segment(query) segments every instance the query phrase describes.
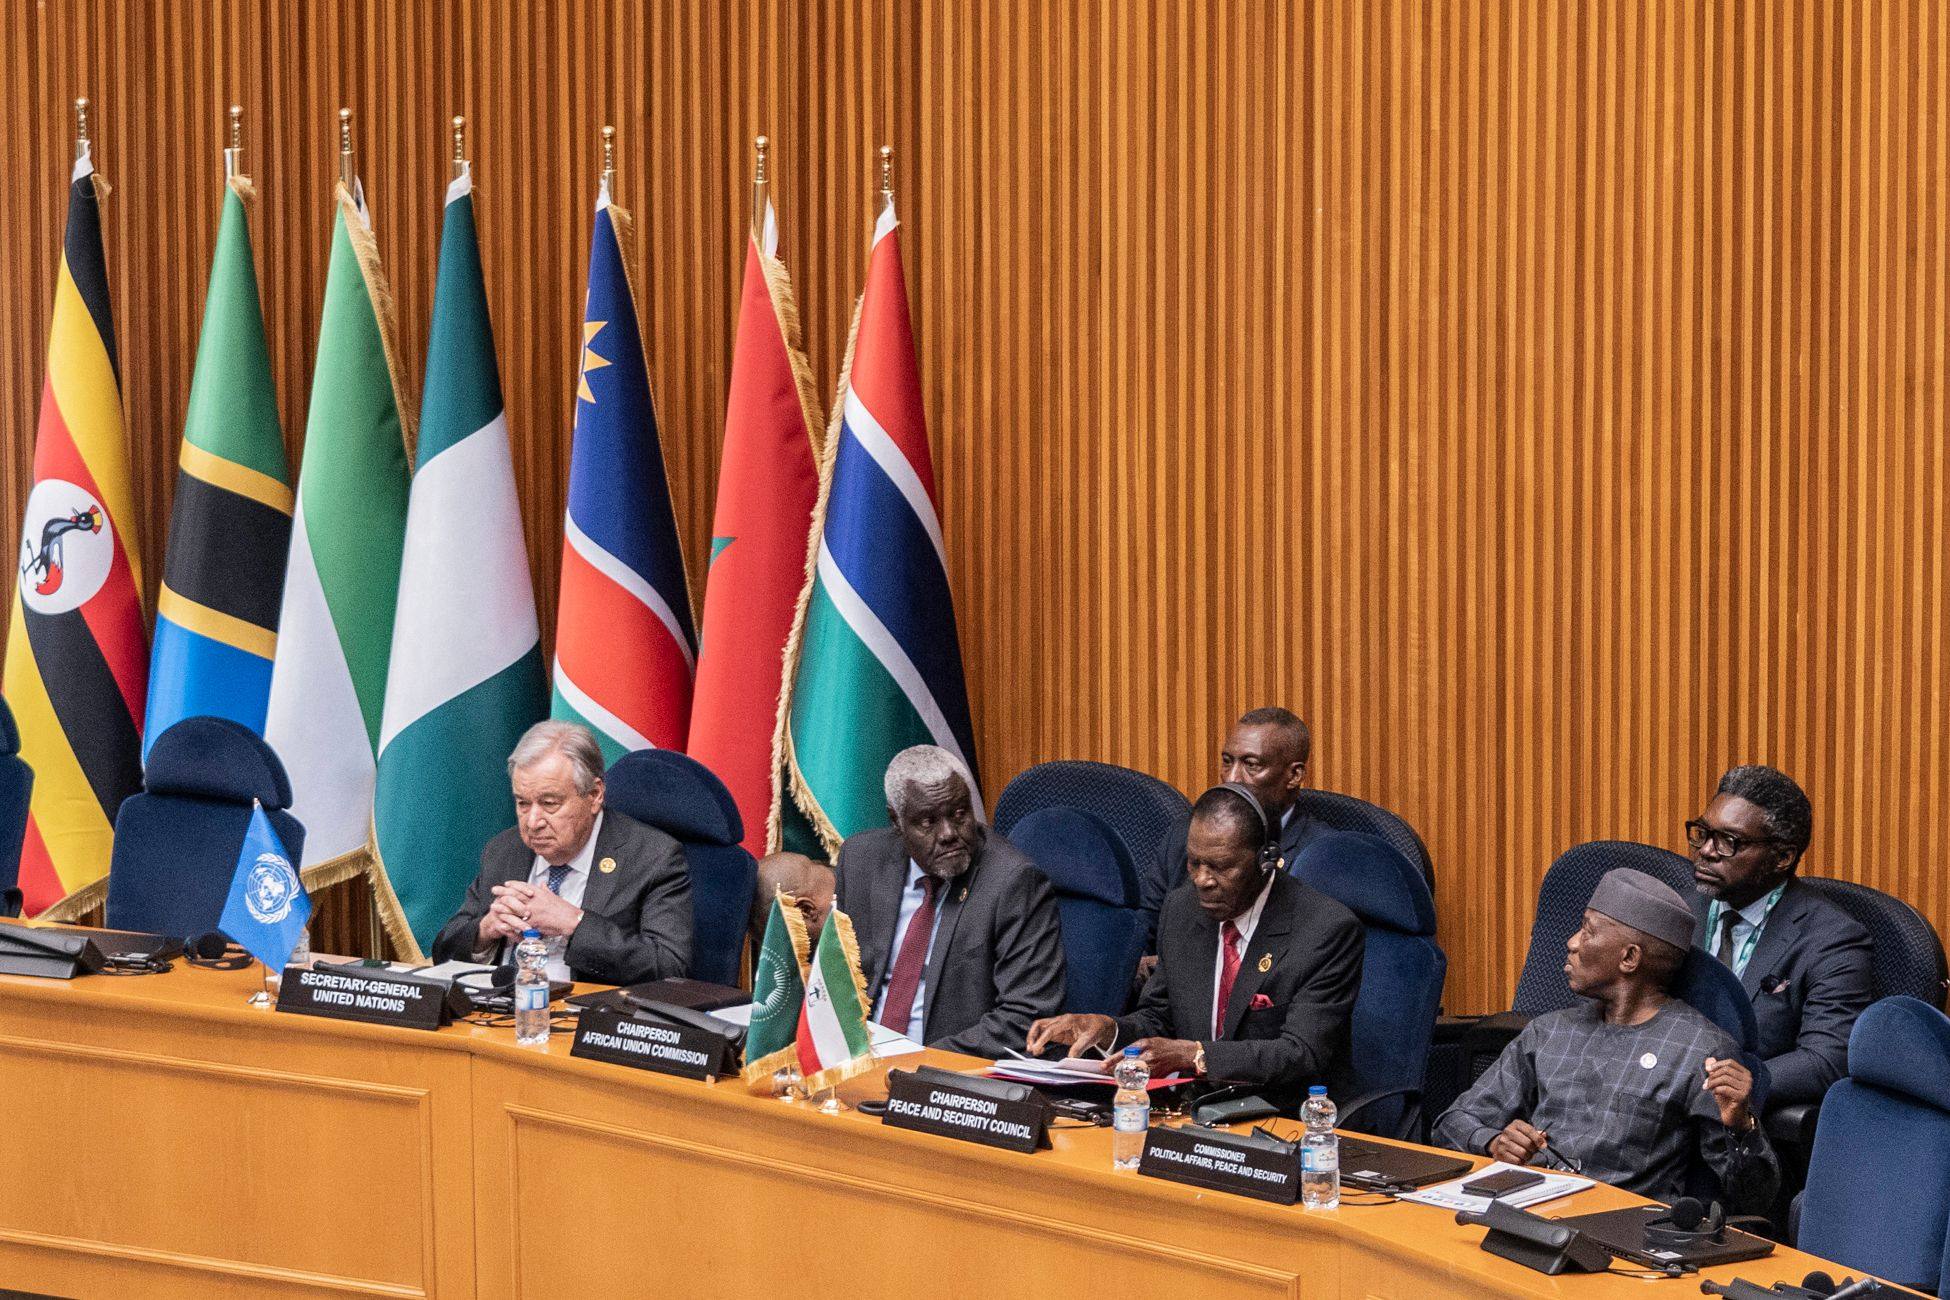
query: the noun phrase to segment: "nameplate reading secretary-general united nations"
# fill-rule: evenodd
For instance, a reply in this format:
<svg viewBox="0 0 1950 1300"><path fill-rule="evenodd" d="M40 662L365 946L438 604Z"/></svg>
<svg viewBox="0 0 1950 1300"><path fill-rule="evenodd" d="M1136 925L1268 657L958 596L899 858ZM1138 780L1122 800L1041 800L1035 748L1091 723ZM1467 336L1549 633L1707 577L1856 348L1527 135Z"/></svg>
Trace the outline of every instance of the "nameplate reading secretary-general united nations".
<svg viewBox="0 0 1950 1300"><path fill-rule="evenodd" d="M316 969L293 966L283 972L276 1006L278 1011L431 1030L440 1027L448 1012L449 986L442 982L380 969L366 970L342 965Z"/></svg>

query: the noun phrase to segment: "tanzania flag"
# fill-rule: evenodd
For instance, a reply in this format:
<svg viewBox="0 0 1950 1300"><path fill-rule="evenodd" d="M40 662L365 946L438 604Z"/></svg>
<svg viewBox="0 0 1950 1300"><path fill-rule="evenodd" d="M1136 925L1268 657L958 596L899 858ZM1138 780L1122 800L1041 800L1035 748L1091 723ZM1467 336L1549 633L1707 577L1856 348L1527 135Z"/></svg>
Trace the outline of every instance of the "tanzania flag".
<svg viewBox="0 0 1950 1300"><path fill-rule="evenodd" d="M611 204L606 186L599 195L591 250L563 550L554 674L553 717L581 722L596 734L608 763L630 751L651 747L683 749L690 717L696 640L689 597L640 333L621 245L629 217Z"/></svg>
<svg viewBox="0 0 1950 1300"><path fill-rule="evenodd" d="M809 945L804 916L788 895L777 893L755 966L752 1011L746 1038L743 1079L750 1086L768 1085L777 1069L796 1062L796 1037L804 999Z"/></svg>
<svg viewBox="0 0 1950 1300"><path fill-rule="evenodd" d="M958 755L979 778L900 254L892 200L881 212L834 411L840 426L826 448L815 560L797 643L786 739L793 794L831 852L844 837L886 822L883 774L894 755L913 744L932 743Z"/></svg>
<svg viewBox="0 0 1950 1300"><path fill-rule="evenodd" d="M695 696L689 730L689 752L723 780L741 810L747 850L760 855L778 843L774 819L779 763L776 740L784 698L783 657L805 575L808 535L819 488L819 432L823 425L809 364L801 348L799 319L786 269L775 257L776 227L768 202L761 218L761 234L748 239L743 296L732 366Z"/></svg>
<svg viewBox="0 0 1950 1300"><path fill-rule="evenodd" d="M109 866L114 818L124 798L139 791L147 654L142 608L140 563L130 534L134 513L98 203L102 193L85 145L72 173L63 255L58 268L31 488L27 498L1 687L21 733L20 755L36 773L18 880L28 916L104 878ZM94 891L73 906L88 906Z"/></svg>
<svg viewBox="0 0 1950 1300"><path fill-rule="evenodd" d="M249 182L235 177L226 191L183 437L150 665L144 757L157 735L187 716L227 717L261 733L264 728L293 506L290 472L280 429L246 211Z"/></svg>
<svg viewBox="0 0 1950 1300"><path fill-rule="evenodd" d="M406 931L398 903L369 850L375 767L395 613L409 489L407 407L400 395L389 294L363 209L342 183L335 190L336 213L265 732L287 769L294 794L293 815L307 827L304 862L314 887L368 871L387 927L398 943Z"/></svg>
<svg viewBox="0 0 1950 1300"><path fill-rule="evenodd" d="M823 926L807 977L806 990L796 1032L796 1050L804 1088L810 1094L834 1086L872 1067L873 1060L868 1015L869 1008L852 923L844 913L834 909Z"/></svg>
<svg viewBox="0 0 1950 1300"><path fill-rule="evenodd" d="M374 817L380 858L421 951L460 904L487 840L515 823L505 761L524 730L546 714L546 693L537 622L476 232L470 177L463 175L447 189L420 424L381 733Z"/></svg>

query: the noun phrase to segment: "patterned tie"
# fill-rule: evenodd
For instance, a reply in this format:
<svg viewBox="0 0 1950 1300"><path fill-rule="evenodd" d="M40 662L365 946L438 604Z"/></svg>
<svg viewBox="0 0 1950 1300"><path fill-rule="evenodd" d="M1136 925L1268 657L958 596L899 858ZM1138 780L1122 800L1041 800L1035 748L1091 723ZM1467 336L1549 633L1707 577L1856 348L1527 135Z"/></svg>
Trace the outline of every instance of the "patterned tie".
<svg viewBox="0 0 1950 1300"><path fill-rule="evenodd" d="M562 865L552 865L548 867L546 885L550 892L559 895L565 879L571 869L568 864Z"/></svg>
<svg viewBox="0 0 1950 1300"><path fill-rule="evenodd" d="M1738 912L1727 906L1720 917L1721 930L1715 955L1719 961L1729 969L1734 967L1734 951L1733 930L1735 925L1741 918Z"/></svg>
<svg viewBox="0 0 1950 1300"><path fill-rule="evenodd" d="M887 985L881 1022L885 1028L899 1034L906 1034L910 1023L913 1003L924 969L935 917L938 881L935 877L923 874L921 881L924 892L923 900L910 919Z"/></svg>
<svg viewBox="0 0 1950 1300"><path fill-rule="evenodd" d="M1241 963L1241 933L1233 921L1227 920L1222 927L1222 967L1214 1013L1213 1038L1217 1039L1223 1037L1227 1008Z"/></svg>

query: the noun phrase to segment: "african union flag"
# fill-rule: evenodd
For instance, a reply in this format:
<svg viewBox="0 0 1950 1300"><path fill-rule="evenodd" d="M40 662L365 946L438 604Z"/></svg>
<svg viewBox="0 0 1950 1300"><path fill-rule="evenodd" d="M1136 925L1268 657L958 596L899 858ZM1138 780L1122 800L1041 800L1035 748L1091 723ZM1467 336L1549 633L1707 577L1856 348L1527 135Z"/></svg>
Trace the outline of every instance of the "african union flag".
<svg viewBox="0 0 1950 1300"><path fill-rule="evenodd" d="M19 725L22 757L36 772L19 881L30 916L106 877L116 814L123 799L139 790L147 660L139 561L130 532L134 511L100 223L98 183L86 143L73 170L62 259L58 270L31 488L25 511L1 687ZM93 890L69 905L78 909L92 901Z"/></svg>
<svg viewBox="0 0 1950 1300"><path fill-rule="evenodd" d="M883 774L893 755L913 744L932 743L958 755L976 772L972 731L893 205L889 196L876 225L869 267L836 403L840 427L828 446L813 573L805 599L787 722L787 756L794 797L831 851L847 836L886 822Z"/></svg>
<svg viewBox="0 0 1950 1300"><path fill-rule="evenodd" d="M650 747L683 749L688 729L696 652L693 618L650 389L647 366L622 248L628 215L612 205L606 184L599 195L590 259L562 561L552 716L582 723L594 732L609 762L627 752Z"/></svg>
<svg viewBox="0 0 1950 1300"><path fill-rule="evenodd" d="M290 472L280 428L247 219L248 179L236 176L227 185L183 437L151 658L144 756L158 734L188 716L227 717L261 733L264 729L293 504Z"/></svg>

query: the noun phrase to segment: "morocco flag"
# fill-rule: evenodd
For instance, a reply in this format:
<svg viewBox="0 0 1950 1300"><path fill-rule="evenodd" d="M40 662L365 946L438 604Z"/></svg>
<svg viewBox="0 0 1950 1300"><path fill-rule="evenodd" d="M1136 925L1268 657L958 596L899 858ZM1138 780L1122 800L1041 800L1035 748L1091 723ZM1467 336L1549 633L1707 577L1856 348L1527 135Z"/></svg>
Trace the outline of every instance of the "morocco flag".
<svg viewBox="0 0 1950 1300"><path fill-rule="evenodd" d="M807 538L818 493L821 416L809 364L802 350L798 315L786 269L776 257L776 222L767 201L747 246L743 295L733 357L688 751L724 781L740 809L747 849L758 856L778 843L773 818L778 763L775 752L785 647L805 573Z"/></svg>
<svg viewBox="0 0 1950 1300"><path fill-rule="evenodd" d="M807 977L805 997L797 1029L796 1048L804 1089L810 1094L829 1088L871 1068L873 1061L868 1015L869 1007L851 918L836 909L831 912L821 932Z"/></svg>
<svg viewBox="0 0 1950 1300"><path fill-rule="evenodd" d="M98 205L102 193L85 143L72 175L63 254L58 270L34 462L34 480L25 509L1 687L21 733L20 755L35 773L19 879L26 914L33 915L105 878L110 859L114 818L123 799L141 790L141 751L148 655L141 605L141 573L131 533L134 511ZM65 913L93 905L96 889L72 900Z"/></svg>

